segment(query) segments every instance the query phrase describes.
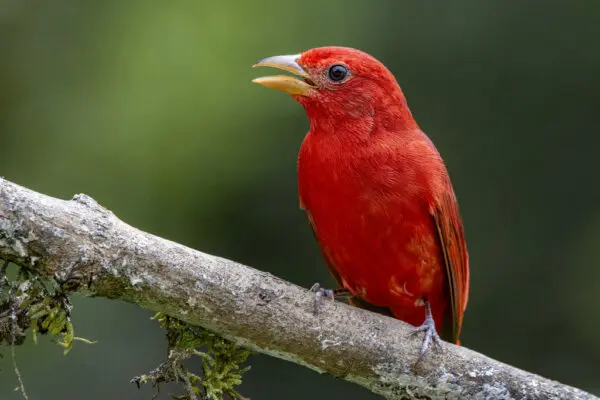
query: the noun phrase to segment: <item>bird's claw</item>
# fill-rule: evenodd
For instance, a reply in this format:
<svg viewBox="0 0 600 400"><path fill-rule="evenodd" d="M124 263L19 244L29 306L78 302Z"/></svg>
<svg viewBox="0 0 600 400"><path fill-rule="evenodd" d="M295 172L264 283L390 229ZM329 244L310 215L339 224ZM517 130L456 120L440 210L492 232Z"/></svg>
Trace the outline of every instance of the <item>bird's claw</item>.
<svg viewBox="0 0 600 400"><path fill-rule="evenodd" d="M319 283L316 283L311 287L310 291L315 293L315 297L314 310L315 314L318 314L321 302L324 297L333 300L335 299L335 294L334 290L330 289L326 289L322 287Z"/></svg>
<svg viewBox="0 0 600 400"><path fill-rule="evenodd" d="M426 316L423 324L418 327L415 327L411 333L413 336L424 331L424 335L419 354L416 364L420 361L426 353L431 343L436 347L441 348L442 346L442 341L437 332L435 327L435 323L432 315L430 306L428 302L426 304Z"/></svg>
<svg viewBox="0 0 600 400"><path fill-rule="evenodd" d="M315 283L311 288L310 290L315 293L315 297L319 299L319 300L324 297L330 298L330 299L334 300L335 296L335 291L331 289L326 289L322 287L321 287L319 283Z"/></svg>
<svg viewBox="0 0 600 400"><path fill-rule="evenodd" d="M432 343L437 347L442 347L442 342L433 324L426 323L416 328L414 328L411 334L415 335L421 332L425 332L420 351L419 359L421 359L426 353L431 343Z"/></svg>

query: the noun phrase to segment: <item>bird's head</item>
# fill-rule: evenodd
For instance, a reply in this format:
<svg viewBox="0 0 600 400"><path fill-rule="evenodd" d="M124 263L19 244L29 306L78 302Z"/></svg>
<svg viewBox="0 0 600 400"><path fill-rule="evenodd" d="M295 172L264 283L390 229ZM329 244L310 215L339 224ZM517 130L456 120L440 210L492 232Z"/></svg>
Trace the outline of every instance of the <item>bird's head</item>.
<svg viewBox="0 0 600 400"><path fill-rule="evenodd" d="M255 83L288 93L298 101L306 110L312 126L317 125L334 128L345 122L349 123L361 121L372 128L378 122L383 123L386 128L395 129L405 128L414 123L403 94L393 74L380 62L368 54L358 50L344 47L319 47L299 54L268 57L258 62L254 66L272 67L290 72L296 76L284 75L267 76L254 79Z"/></svg>

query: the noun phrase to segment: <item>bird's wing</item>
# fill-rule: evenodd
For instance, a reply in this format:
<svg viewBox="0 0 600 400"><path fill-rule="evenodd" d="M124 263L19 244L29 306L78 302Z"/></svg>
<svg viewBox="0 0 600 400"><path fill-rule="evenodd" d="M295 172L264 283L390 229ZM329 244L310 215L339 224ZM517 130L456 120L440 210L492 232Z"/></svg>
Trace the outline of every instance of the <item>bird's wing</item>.
<svg viewBox="0 0 600 400"><path fill-rule="evenodd" d="M463 225L460 217L457 200L450 186L450 190L433 206L431 212L434 218L445 265L451 303L452 341L457 343L461 331L463 316L468 299L469 279L469 264Z"/></svg>

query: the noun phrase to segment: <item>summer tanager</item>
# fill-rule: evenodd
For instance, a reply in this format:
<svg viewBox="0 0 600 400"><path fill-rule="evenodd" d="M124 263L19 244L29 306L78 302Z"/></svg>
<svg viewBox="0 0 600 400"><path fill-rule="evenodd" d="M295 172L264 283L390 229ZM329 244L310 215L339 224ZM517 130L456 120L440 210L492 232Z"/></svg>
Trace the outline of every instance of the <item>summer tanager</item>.
<svg viewBox="0 0 600 400"><path fill-rule="evenodd" d="M298 156L298 172L300 203L307 215L331 273L341 287L351 295L350 303L386 313L415 326L415 332L425 332L420 355L426 351L431 340L439 344L440 338L458 344L468 296L469 272L467 248L457 202L449 176L443 161L434 145L414 120L402 91L392 73L381 63L368 54L351 48L335 47L321 47L300 54L269 57L254 65L278 68L296 74L256 78L253 82L288 93L305 108L311 127L303 142Z"/></svg>

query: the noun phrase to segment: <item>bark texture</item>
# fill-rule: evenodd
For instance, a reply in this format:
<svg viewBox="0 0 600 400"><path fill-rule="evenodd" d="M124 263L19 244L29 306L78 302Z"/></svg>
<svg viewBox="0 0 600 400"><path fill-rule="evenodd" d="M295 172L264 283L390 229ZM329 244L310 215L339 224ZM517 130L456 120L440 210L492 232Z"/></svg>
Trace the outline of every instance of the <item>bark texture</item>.
<svg viewBox="0 0 600 400"><path fill-rule="evenodd" d="M46 196L0 178L0 257L54 279L81 295L98 296L130 302L145 308L166 313L188 323L206 328L251 349L356 383L389 399L596 399L591 394L507 365L465 348L445 343L442 351L431 351L414 369L421 338L410 336L410 326L400 321L336 302L324 301L318 316L314 312L314 295L305 289L271 275L229 260L206 254L144 232L126 224L86 195L80 194L67 201Z"/></svg>

